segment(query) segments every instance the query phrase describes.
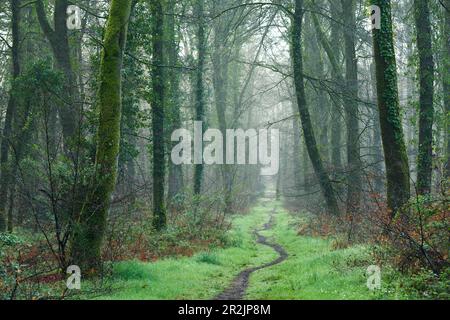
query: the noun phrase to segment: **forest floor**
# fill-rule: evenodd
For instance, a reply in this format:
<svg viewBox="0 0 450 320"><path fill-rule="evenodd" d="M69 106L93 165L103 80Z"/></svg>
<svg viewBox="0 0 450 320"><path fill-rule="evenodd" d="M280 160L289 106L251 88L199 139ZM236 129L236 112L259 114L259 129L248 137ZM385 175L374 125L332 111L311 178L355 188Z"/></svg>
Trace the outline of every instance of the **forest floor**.
<svg viewBox="0 0 450 320"><path fill-rule="evenodd" d="M367 246L353 246L348 248L333 250L329 239L298 236L297 231L303 216L289 214L282 206L280 202L269 199L263 199L248 214L235 216L230 234L230 245L225 248L220 248L198 253L191 257L169 258L150 263L135 261L120 262L115 265L112 277L107 283L108 291L96 296L95 299L381 299L391 299L402 298L395 294L396 290L386 290L370 291L366 285L366 268L372 264Z"/></svg>

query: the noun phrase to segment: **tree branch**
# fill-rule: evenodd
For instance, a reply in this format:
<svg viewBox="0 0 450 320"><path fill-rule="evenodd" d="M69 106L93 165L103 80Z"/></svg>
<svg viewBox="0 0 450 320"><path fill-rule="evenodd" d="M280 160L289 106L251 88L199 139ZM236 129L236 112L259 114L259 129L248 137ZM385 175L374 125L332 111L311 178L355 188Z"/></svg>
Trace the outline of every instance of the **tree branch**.
<svg viewBox="0 0 450 320"><path fill-rule="evenodd" d="M38 19L40 25L42 30L47 38L48 38L50 42L54 42L54 31L50 25L47 18L42 0L38 0L35 2L36 6L36 11Z"/></svg>

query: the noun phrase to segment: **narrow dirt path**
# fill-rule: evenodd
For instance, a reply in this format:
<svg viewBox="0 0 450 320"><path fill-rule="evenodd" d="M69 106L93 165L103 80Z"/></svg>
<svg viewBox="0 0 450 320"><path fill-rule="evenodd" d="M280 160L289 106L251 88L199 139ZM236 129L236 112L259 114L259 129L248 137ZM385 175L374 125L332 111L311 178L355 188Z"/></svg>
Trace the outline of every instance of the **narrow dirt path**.
<svg viewBox="0 0 450 320"><path fill-rule="evenodd" d="M263 244L272 248L279 254L278 258L268 263L256 267L248 268L244 270L234 279L229 288L228 288L223 292L216 297L215 300L242 300L244 296L249 283L249 278L252 273L261 269L269 267L280 263L285 260L288 256L287 252L278 244L271 243L267 242L267 238L260 234L259 235L259 231L266 230L270 229L273 225L274 214L275 212L275 207L271 213L269 221L264 225L262 230L255 231L257 238L257 243Z"/></svg>

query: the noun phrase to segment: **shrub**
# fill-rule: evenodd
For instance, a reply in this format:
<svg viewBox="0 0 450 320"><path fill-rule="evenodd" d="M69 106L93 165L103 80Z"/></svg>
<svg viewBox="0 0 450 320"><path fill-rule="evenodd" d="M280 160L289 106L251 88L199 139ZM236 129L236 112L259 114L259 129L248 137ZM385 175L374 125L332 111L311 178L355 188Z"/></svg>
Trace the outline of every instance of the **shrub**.
<svg viewBox="0 0 450 320"><path fill-rule="evenodd" d="M40 299L61 296L62 292L59 286L50 287L48 284L57 281L63 284L59 273L46 244L41 243L35 239L35 244L31 245L32 242L13 234L0 233L0 300L30 299Z"/></svg>
<svg viewBox="0 0 450 320"><path fill-rule="evenodd" d="M186 199L184 208L171 212L168 216L167 228L161 231L156 231L152 224L152 214L148 209L148 204L136 204L133 213L126 215L121 214L122 208L118 208L110 217L107 234L107 243L104 248L103 257L104 261L119 261L136 259L142 261L154 261L162 257L171 256L191 256L196 252L226 245L227 237L226 232L230 225L223 219L223 215L215 210L216 198L205 197L196 208L193 199L191 204Z"/></svg>
<svg viewBox="0 0 450 320"><path fill-rule="evenodd" d="M390 263L406 276L407 281L402 281L402 291L414 298L448 299L450 290L449 283L449 262L448 258L449 238L448 230L450 226L448 200L445 196L429 195L425 196L418 196L403 207L393 219L386 218L387 214L381 214L373 221L377 221L378 233L376 239L377 246L374 247L374 256L381 263Z"/></svg>
<svg viewBox="0 0 450 320"><path fill-rule="evenodd" d="M400 211L390 224L386 225L386 230L380 235L380 242L388 244L389 255L394 263L402 270L416 270L427 269L437 274L449 266L448 256L449 236L448 231L450 227L448 200L445 198L429 196L418 196Z"/></svg>

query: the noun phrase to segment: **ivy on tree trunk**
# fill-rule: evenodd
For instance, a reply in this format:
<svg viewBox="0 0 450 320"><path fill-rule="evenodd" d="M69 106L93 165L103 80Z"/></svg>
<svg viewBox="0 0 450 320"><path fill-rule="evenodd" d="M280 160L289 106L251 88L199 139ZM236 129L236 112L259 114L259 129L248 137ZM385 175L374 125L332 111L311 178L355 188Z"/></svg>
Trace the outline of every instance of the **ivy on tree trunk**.
<svg viewBox="0 0 450 320"><path fill-rule="evenodd" d="M388 207L394 215L409 199L410 192L409 169L400 113L395 52L394 48L392 27L391 8L391 4L390 0L371 0L371 4L379 6L381 11L381 29L373 29L373 42L376 71L377 93L377 98L384 155L386 167L387 193L387 201Z"/></svg>

